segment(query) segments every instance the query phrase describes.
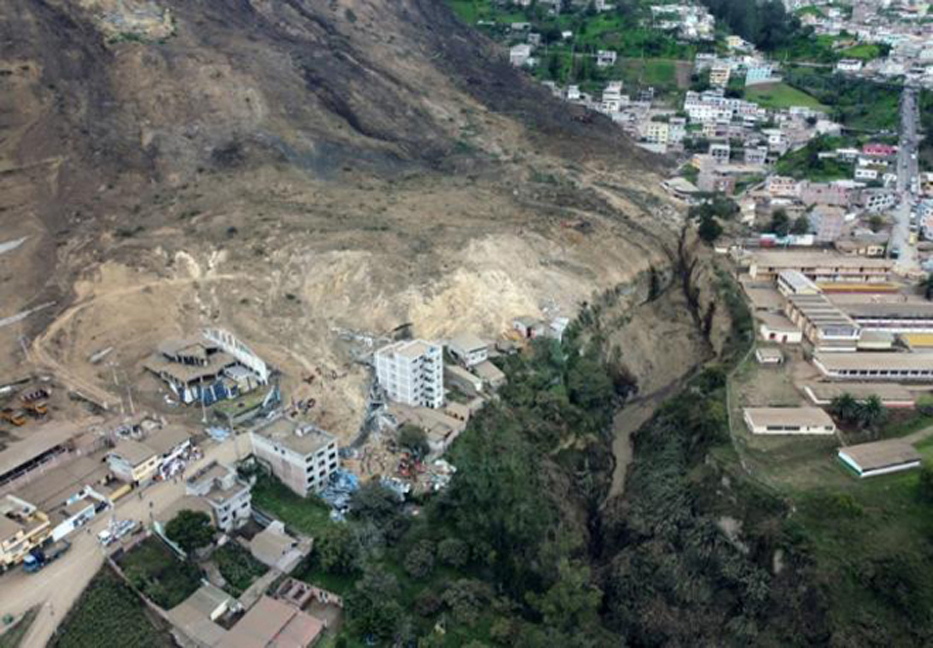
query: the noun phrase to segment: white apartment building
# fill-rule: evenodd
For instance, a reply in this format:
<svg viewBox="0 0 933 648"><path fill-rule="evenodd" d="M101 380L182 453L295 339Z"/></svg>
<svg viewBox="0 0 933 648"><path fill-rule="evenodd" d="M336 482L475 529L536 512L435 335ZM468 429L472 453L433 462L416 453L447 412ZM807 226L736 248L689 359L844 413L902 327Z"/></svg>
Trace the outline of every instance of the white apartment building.
<svg viewBox="0 0 933 648"><path fill-rule="evenodd" d="M443 384L443 355L441 346L420 340L396 342L378 350L375 355L376 376L379 384L385 390L392 401L415 407L422 406L436 409L443 406L444 389Z"/></svg>
<svg viewBox="0 0 933 648"><path fill-rule="evenodd" d="M249 432L254 456L270 467L273 474L294 492L302 497L319 492L325 488L331 474L339 468L337 438L313 425L300 423L281 416Z"/></svg>

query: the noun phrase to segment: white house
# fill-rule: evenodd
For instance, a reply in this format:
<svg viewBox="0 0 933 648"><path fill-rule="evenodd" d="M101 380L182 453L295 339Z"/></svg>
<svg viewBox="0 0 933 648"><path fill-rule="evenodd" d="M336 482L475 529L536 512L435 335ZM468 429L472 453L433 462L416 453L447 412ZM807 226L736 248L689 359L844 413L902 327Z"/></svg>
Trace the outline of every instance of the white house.
<svg viewBox="0 0 933 648"><path fill-rule="evenodd" d="M762 408L745 408L743 412L745 422L752 434L771 435L833 435L836 431L836 427L831 417L822 409L811 407L766 407Z"/></svg>
<svg viewBox="0 0 933 648"><path fill-rule="evenodd" d="M516 67L521 67L527 64L531 58L532 50L532 45L525 43L524 43L513 46L510 50L510 63Z"/></svg>
<svg viewBox="0 0 933 648"><path fill-rule="evenodd" d="M599 50L597 53L597 67L609 67L615 64L617 59L617 53L612 50Z"/></svg>

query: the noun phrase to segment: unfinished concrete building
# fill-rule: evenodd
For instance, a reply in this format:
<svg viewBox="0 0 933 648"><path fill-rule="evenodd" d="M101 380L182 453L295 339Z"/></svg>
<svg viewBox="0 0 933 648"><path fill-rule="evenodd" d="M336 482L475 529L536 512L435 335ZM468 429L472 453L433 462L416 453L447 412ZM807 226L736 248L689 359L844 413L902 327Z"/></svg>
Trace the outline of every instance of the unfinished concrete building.
<svg viewBox="0 0 933 648"><path fill-rule="evenodd" d="M327 485L329 477L340 465L336 438L330 434L313 425L301 423L282 417L249 432L254 455L271 469L272 473L294 492L303 497L320 491Z"/></svg>
<svg viewBox="0 0 933 648"><path fill-rule="evenodd" d="M379 384L386 392L391 401L415 407L427 407L435 409L442 407L444 400L443 354L441 346L420 340L395 342L378 350L375 355L376 376Z"/></svg>

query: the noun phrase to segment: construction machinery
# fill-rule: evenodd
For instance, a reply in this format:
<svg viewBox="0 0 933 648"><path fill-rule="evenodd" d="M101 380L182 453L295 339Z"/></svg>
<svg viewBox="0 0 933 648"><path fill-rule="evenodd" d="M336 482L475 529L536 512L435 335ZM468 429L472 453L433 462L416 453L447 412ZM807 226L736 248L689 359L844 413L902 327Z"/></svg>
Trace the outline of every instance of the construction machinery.
<svg viewBox="0 0 933 648"><path fill-rule="evenodd" d="M6 421L17 427L23 426L25 424L26 420L22 413L9 408L6 408L0 411L0 421Z"/></svg>
<svg viewBox="0 0 933 648"><path fill-rule="evenodd" d="M28 402L23 405L23 410L28 414L38 418L44 417L48 412L48 408L46 402Z"/></svg>

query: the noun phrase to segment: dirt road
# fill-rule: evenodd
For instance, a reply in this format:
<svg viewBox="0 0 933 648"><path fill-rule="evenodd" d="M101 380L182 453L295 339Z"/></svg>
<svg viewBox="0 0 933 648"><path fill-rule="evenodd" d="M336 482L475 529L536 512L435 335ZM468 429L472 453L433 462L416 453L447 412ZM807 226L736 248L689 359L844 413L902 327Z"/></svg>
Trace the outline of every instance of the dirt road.
<svg viewBox="0 0 933 648"><path fill-rule="evenodd" d="M71 535L72 549L64 557L35 574L27 574L19 567L0 577L0 615L8 614L19 615L38 604L43 608L21 644L22 648L41 648L46 645L60 622L104 562L104 553L96 539L97 533L105 528L113 514L122 519L137 519L147 524L184 494L184 483L160 482L144 490L142 500L133 492L118 503L115 510L99 516L89 525L90 533L81 531ZM189 474L210 460L232 463L249 452L249 442L246 434L220 444L204 445L205 457L187 470Z"/></svg>

